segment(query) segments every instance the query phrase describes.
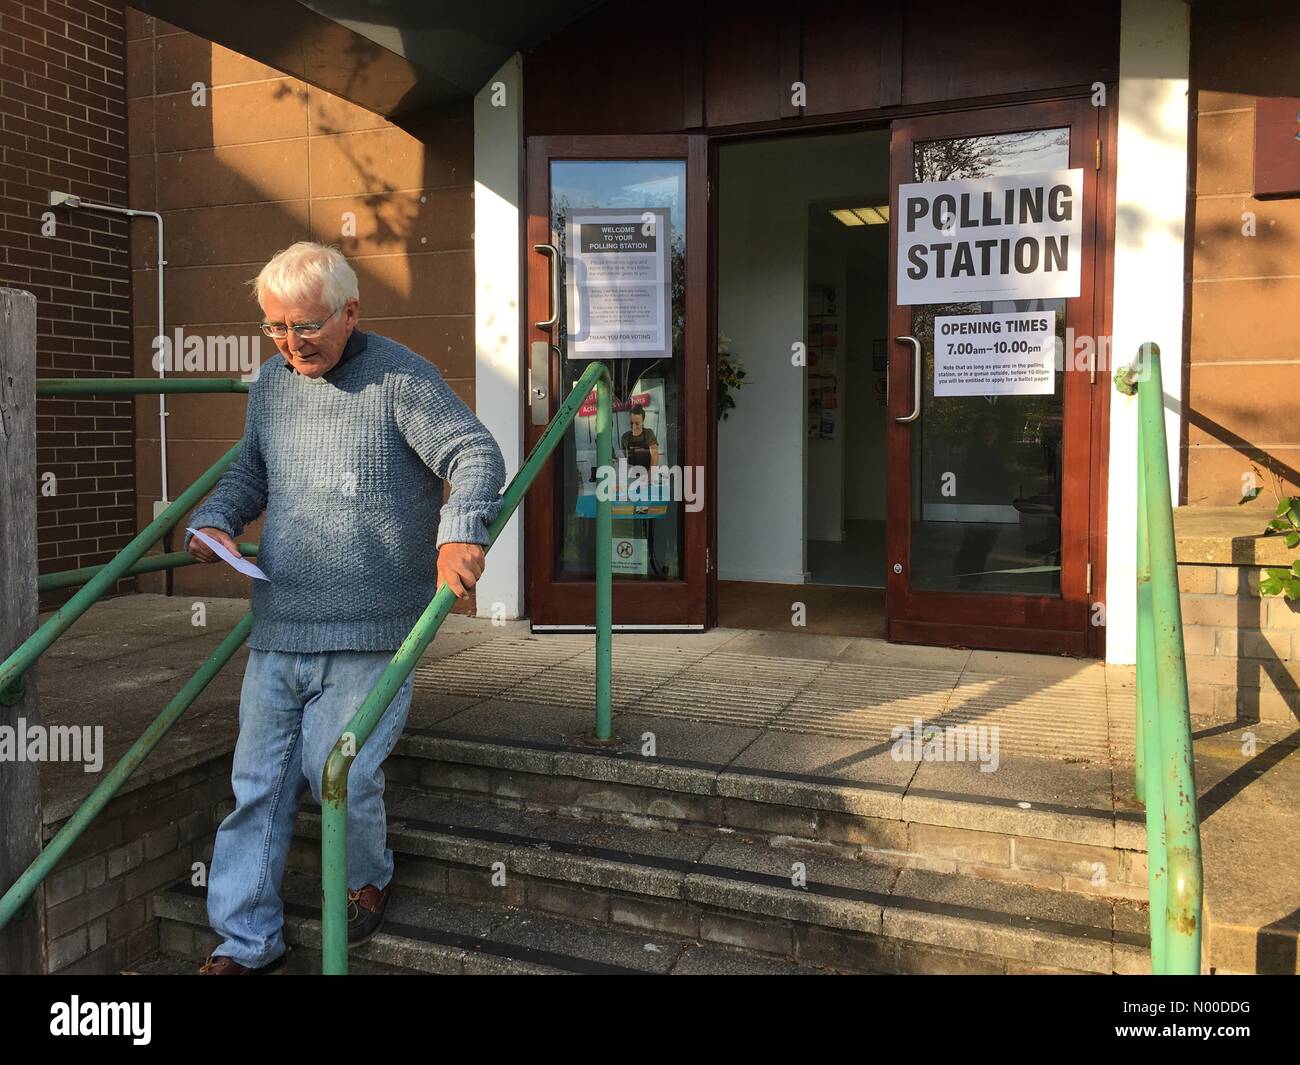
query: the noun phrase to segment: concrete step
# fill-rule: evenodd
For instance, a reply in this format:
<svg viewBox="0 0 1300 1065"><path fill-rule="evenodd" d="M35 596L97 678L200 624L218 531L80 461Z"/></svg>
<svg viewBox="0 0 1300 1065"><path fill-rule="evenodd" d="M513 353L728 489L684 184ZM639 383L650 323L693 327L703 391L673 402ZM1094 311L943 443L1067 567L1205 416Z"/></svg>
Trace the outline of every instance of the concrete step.
<svg viewBox="0 0 1300 1065"><path fill-rule="evenodd" d="M503 905L440 897L403 885L394 891L383 930L369 943L350 951L349 972L370 975L448 974L563 974L628 975L632 974L833 975L837 970L794 963L716 944L698 943L672 936L617 929ZM133 971L149 974L192 974L220 940L208 927L205 891L184 883L159 894L154 903L161 920L161 952L133 966ZM318 974L321 968L318 877L292 870L285 875L284 896L286 903L285 937L290 949L285 975Z"/></svg>
<svg viewBox="0 0 1300 1065"><path fill-rule="evenodd" d="M1071 803L1068 783L1055 790L1043 781L1054 773L1070 774L1070 767L1049 761L983 775L975 767L954 777L966 790L941 790L900 785L889 779L863 780L641 755L638 750L584 748L569 744L506 739L409 727L385 770L389 781L421 786L448 796L465 796L506 807L546 812L581 821L646 826L716 838L720 832L797 849L942 873L951 873L1114 899L1145 900L1147 891L1145 827L1141 809ZM1059 794L1063 801L1042 801L1042 796Z"/></svg>
<svg viewBox="0 0 1300 1065"><path fill-rule="evenodd" d="M438 897L505 904L599 923L611 933L632 929L739 947L808 964L871 972L1142 972L1147 968L1145 907L1138 903L856 859L731 836L716 838L652 827L578 821L549 813L506 809L490 801L435 795L414 786L388 785L389 845L398 856L396 882ZM319 807L302 809L290 864L309 873L319 871Z"/></svg>

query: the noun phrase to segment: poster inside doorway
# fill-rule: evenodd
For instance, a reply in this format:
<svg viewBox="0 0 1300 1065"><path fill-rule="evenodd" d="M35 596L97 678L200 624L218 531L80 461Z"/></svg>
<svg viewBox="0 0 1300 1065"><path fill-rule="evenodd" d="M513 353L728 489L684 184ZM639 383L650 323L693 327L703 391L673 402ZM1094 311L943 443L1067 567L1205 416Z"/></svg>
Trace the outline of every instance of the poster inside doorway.
<svg viewBox="0 0 1300 1065"><path fill-rule="evenodd" d="M1056 311L1028 311L1011 313L949 316L936 316L934 320L934 396L1052 395L1055 391L1056 343Z"/></svg>
<svg viewBox="0 0 1300 1065"><path fill-rule="evenodd" d="M669 208L593 208L570 211L566 224L567 355L570 359L671 357L670 306L670 264L671 222Z"/></svg>
<svg viewBox="0 0 1300 1065"><path fill-rule="evenodd" d="M613 421L613 473L615 478L612 510L615 519L666 517L672 506L671 485L653 476L644 459L631 446L633 413L640 413L643 437L655 440L658 454L650 456L661 466L670 466L676 461L672 437L664 423L665 398L662 380L656 376L649 381L638 379L626 399L615 399L611 402ZM583 402L573 423L578 490L575 512L579 517L595 519L598 482L596 423L596 399L594 389Z"/></svg>

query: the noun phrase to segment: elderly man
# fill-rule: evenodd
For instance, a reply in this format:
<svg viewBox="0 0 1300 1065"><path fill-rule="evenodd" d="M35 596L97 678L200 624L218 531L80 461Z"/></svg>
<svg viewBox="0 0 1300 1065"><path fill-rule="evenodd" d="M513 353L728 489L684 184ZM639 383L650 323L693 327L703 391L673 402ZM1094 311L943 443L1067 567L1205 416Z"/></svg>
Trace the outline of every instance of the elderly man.
<svg viewBox="0 0 1300 1065"><path fill-rule="evenodd" d="M331 248L303 241L276 254L253 282L264 317L262 330L279 348L251 387L240 455L189 522L234 552L240 530L266 511L258 563L270 581L253 581L250 653L241 692L240 727L231 777L237 806L219 827L208 884L208 910L213 929L225 938L199 972L218 975L262 974L279 969L284 960L282 883L299 800L308 787L319 803L324 763L346 726L442 582L464 599L483 572L489 524L499 512L505 465L495 440L427 360L391 339L358 330L358 280L342 254ZM349 778L348 829L349 943L364 942L378 931L389 898L394 859L387 846L381 765L402 731L412 698L409 676L352 765ZM202 563L218 560L199 538L186 536L186 549ZM442 479L453 486L444 503Z"/></svg>

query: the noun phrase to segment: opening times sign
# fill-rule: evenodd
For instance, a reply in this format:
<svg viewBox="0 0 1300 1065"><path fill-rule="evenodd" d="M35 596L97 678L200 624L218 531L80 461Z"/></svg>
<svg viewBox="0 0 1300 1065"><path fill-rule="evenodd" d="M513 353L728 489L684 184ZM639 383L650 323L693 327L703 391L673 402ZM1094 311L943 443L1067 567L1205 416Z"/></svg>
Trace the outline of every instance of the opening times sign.
<svg viewBox="0 0 1300 1065"><path fill-rule="evenodd" d="M899 188L897 271L897 302L903 306L978 301L1074 298L1080 294L1082 246L1082 168L1013 175L903 184Z"/></svg>
<svg viewBox="0 0 1300 1065"><path fill-rule="evenodd" d="M1053 395L1055 390L1056 338L1056 311L1032 311L1006 314L939 316L934 319L934 370L933 393L937 396Z"/></svg>
<svg viewBox="0 0 1300 1065"><path fill-rule="evenodd" d="M596 208L570 211L566 225L567 356L571 358L672 357L669 328L670 272L670 211L666 208Z"/></svg>

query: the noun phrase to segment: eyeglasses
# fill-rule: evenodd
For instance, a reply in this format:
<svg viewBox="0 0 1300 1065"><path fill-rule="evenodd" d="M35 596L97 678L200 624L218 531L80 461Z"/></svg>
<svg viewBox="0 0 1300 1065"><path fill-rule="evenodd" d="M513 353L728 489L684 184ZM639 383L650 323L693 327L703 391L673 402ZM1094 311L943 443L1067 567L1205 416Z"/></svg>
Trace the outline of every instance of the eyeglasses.
<svg viewBox="0 0 1300 1065"><path fill-rule="evenodd" d="M301 339L313 339L319 336L328 321L345 308L339 307L325 319L319 322L311 321L288 324L280 322L274 323L263 321L260 326L261 331L268 337L274 339L285 339L291 329Z"/></svg>

